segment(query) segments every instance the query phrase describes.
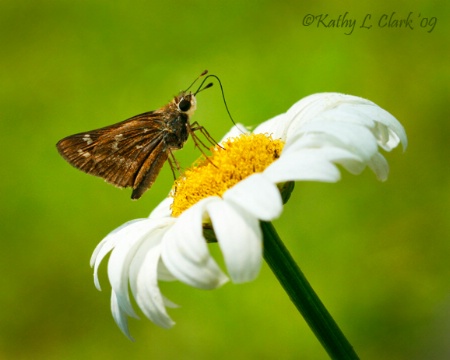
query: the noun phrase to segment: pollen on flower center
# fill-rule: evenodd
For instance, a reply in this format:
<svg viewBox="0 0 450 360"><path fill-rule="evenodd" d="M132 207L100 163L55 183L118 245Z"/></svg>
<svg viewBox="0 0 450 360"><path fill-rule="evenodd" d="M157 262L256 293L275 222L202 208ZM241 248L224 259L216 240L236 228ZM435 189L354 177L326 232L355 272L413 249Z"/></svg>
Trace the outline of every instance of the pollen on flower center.
<svg viewBox="0 0 450 360"><path fill-rule="evenodd" d="M284 144L283 140L273 140L270 136L263 134L244 134L237 137L227 139L220 147L216 146L212 151L212 155L207 159L203 159L197 164L185 171L180 178L176 181L172 190L171 195L174 199L172 206L172 216L176 217L191 206L204 198L211 196L221 196L230 188L247 177L255 173L263 172L270 164L280 157Z"/></svg>

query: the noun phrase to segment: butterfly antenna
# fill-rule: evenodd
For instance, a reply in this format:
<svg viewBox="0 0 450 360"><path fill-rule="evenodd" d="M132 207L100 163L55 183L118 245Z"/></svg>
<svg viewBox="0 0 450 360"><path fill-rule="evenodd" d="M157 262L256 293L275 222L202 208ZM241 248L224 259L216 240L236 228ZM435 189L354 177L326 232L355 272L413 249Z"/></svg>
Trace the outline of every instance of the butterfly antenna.
<svg viewBox="0 0 450 360"><path fill-rule="evenodd" d="M214 83L208 83L204 88L203 85L207 79L211 77L215 78L218 82L221 90L223 101L227 112L233 124L237 127L237 125L234 120L231 114L227 105L226 101L222 84L220 80L216 75L211 74L207 76L206 76L201 83L198 89L198 90L193 94L196 95L200 92L214 85L212 84ZM239 129L239 126L238 128L241 132L243 131Z"/></svg>
<svg viewBox="0 0 450 360"><path fill-rule="evenodd" d="M208 70L204 70L191 84L185 91L186 93L197 81L197 80L208 73Z"/></svg>

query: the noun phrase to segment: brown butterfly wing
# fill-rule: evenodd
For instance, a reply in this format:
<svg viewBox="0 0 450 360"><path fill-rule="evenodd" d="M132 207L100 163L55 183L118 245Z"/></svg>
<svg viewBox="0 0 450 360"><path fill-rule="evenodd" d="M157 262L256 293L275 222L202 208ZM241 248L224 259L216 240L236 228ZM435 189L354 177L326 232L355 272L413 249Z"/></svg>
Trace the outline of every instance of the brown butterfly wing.
<svg viewBox="0 0 450 360"><path fill-rule="evenodd" d="M104 178L108 182L120 187L129 187L138 188L141 183L139 196L132 198L138 198L150 187L162 167L168 156L164 139L165 131L164 122L161 121L160 114L153 112L147 112L113 125L98 129L73 135L65 138L58 142L57 147L61 155L73 166L87 173ZM149 170L155 172L152 177L146 176ZM143 191L144 179L147 186Z"/></svg>
<svg viewBox="0 0 450 360"><path fill-rule="evenodd" d="M152 186L158 175L161 169L168 158L170 150L166 150L167 144L162 139L156 146L149 156L147 157L136 175L135 182L134 180L133 190L131 198L134 199L138 199Z"/></svg>

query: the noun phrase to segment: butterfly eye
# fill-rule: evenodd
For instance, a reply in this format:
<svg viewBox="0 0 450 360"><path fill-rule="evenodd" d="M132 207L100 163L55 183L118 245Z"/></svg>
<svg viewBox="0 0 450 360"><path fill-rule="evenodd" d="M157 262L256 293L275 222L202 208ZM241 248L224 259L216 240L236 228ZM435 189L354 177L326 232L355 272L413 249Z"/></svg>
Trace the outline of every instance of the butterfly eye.
<svg viewBox="0 0 450 360"><path fill-rule="evenodd" d="M189 110L191 106L191 102L183 98L179 103L178 106L181 111L185 112Z"/></svg>

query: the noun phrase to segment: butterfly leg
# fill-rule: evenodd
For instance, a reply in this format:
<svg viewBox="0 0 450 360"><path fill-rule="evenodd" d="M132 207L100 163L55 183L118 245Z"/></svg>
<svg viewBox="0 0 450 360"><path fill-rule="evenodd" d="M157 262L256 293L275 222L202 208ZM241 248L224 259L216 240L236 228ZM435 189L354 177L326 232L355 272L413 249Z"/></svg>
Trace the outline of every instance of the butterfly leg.
<svg viewBox="0 0 450 360"><path fill-rule="evenodd" d="M206 139L213 145L215 145L220 146L208 132L204 127L198 124L198 122L193 122L190 126L188 130L194 138L195 137L196 139L203 147L208 148L195 134L194 136L194 131L198 131L205 136Z"/></svg>
<svg viewBox="0 0 450 360"><path fill-rule="evenodd" d="M210 149L205 144L195 133L195 131L198 131L203 134L208 141L212 144L218 146L223 149L223 147L215 141L212 137L203 126L200 125L196 122L193 123L188 125L188 130L191 135L195 145L201 152L205 157L207 161L211 163L213 166L217 167L210 159L208 155L204 152L203 148Z"/></svg>
<svg viewBox="0 0 450 360"><path fill-rule="evenodd" d="M168 152L169 150L168 162L170 166L174 179L175 181L177 178L175 170L176 170L179 172L181 172L181 168L179 163L176 159L172 150L169 147Z"/></svg>

